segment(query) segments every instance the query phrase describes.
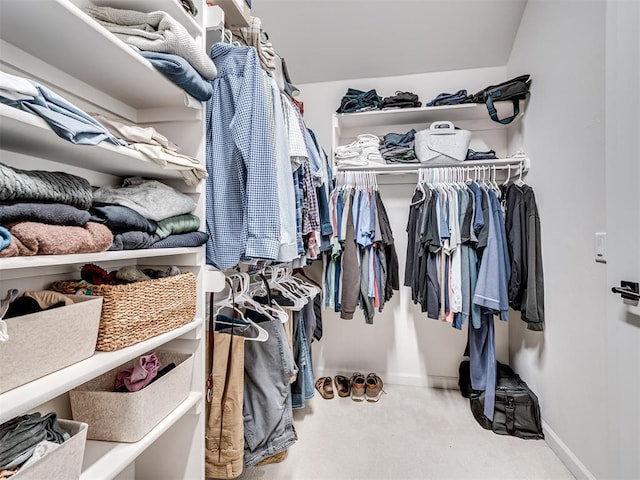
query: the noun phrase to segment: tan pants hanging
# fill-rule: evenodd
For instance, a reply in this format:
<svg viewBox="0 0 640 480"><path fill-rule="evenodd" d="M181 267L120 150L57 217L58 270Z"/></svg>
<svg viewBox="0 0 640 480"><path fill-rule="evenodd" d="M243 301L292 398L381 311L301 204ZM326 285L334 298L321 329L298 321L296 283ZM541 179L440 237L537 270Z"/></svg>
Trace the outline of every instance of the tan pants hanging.
<svg viewBox="0 0 640 480"><path fill-rule="evenodd" d="M224 333L215 333L213 344L213 384L210 401L206 403L207 415L205 429L205 477L220 479L230 479L238 477L243 472L244 460L243 393L244 387L244 339L239 336L234 336ZM226 384L226 398L223 398L225 389ZM211 358L210 352L207 358Z"/></svg>

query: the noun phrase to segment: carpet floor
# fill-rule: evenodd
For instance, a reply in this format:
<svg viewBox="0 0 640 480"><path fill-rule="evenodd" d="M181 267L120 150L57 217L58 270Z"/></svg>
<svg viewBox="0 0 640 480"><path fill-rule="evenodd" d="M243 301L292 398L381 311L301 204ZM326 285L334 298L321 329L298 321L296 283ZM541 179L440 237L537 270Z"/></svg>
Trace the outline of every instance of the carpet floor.
<svg viewBox="0 0 640 480"><path fill-rule="evenodd" d="M294 410L294 420L299 439L289 450L286 459L280 463L246 469L240 480L344 480L505 479L573 479L574 477L543 440L529 440L497 435L480 427L473 418L466 399L462 398L458 391L393 385L385 385L386 392L377 403L353 401L349 398L322 399L317 393L302 410Z"/></svg>

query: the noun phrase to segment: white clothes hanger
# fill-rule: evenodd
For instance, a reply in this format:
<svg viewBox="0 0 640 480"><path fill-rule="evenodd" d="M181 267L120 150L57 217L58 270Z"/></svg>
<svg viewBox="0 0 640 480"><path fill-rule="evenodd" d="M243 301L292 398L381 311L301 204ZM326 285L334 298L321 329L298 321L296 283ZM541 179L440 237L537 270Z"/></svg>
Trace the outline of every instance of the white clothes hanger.
<svg viewBox="0 0 640 480"><path fill-rule="evenodd" d="M219 308L215 311L216 323L241 328L243 327L226 321L217 319L219 312L224 308L230 308L240 315L240 319L253 327L258 332L258 336L253 338L246 337L245 340L252 341L265 342L269 337L268 332L249 318L245 316L243 311L238 307L235 301L235 287L234 282L230 277L226 277L226 282L229 287L229 291L226 297L220 301L214 304Z"/></svg>

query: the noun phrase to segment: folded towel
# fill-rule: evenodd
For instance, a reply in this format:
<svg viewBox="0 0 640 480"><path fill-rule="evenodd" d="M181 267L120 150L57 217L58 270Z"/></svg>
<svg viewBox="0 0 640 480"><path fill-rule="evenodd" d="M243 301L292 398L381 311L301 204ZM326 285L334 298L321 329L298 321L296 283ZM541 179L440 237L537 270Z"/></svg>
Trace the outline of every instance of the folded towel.
<svg viewBox="0 0 640 480"><path fill-rule="evenodd" d="M191 213L195 208L195 202L190 197L175 189L158 181L143 179L139 177L126 178L121 187L104 186L98 189L93 193L94 201L99 202L117 204L131 208L146 218L157 221L177 215Z"/></svg>
<svg viewBox="0 0 640 480"><path fill-rule="evenodd" d="M213 79L217 73L215 66L202 47L200 47L187 31L183 25L165 12L159 11L147 13L130 10L117 9L109 7L86 7L85 11L109 31L126 43L141 50L152 51L179 55L189 62L205 79Z"/></svg>
<svg viewBox="0 0 640 480"><path fill-rule="evenodd" d="M25 203L4 204L0 204L0 224L4 224L21 221L29 221L48 224L72 226L83 226L90 220L91 216L89 212L72 206L58 203L39 203L23 202Z"/></svg>
<svg viewBox="0 0 640 480"><path fill-rule="evenodd" d="M205 244L208 238L208 233L198 231L197 232L193 232L181 234L173 234L153 244L150 248L168 248L191 247L197 247Z"/></svg>
<svg viewBox="0 0 640 480"><path fill-rule="evenodd" d="M7 202L17 202L21 201L62 203L76 207L83 210L88 210L92 202L92 190L88 181L83 178L63 172L55 172L35 170L21 170L0 163L0 201Z"/></svg>
<svg viewBox="0 0 640 480"><path fill-rule="evenodd" d="M111 246L113 239L112 233L104 226L90 221L84 227L48 225L34 222L19 222L8 226L18 249L18 255L22 256L43 255L57 255L83 253L91 253L105 251ZM0 256L3 256L5 250L0 250Z"/></svg>

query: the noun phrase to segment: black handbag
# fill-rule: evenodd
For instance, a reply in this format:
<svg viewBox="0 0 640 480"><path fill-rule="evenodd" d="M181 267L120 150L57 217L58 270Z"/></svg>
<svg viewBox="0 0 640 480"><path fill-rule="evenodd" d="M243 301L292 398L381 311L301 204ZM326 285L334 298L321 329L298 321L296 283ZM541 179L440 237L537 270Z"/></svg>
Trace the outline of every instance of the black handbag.
<svg viewBox="0 0 640 480"><path fill-rule="evenodd" d="M531 82L531 75L525 74L514 78L508 81L496 85L490 86L478 92L470 97L471 101L475 103L485 103L490 116L493 121L503 124L509 124L517 117L520 111L519 102L525 99L529 93L529 89ZM512 101L514 113L510 116L499 120L494 102L499 101Z"/></svg>
<svg viewBox="0 0 640 480"><path fill-rule="evenodd" d="M485 391L471 390L469 374L469 360L461 362L459 384L463 396L469 395L472 414L478 423L484 428L497 434L514 436L526 439L544 439L543 433L538 398L528 386L509 366L498 362L494 415L492 422L484 414Z"/></svg>

